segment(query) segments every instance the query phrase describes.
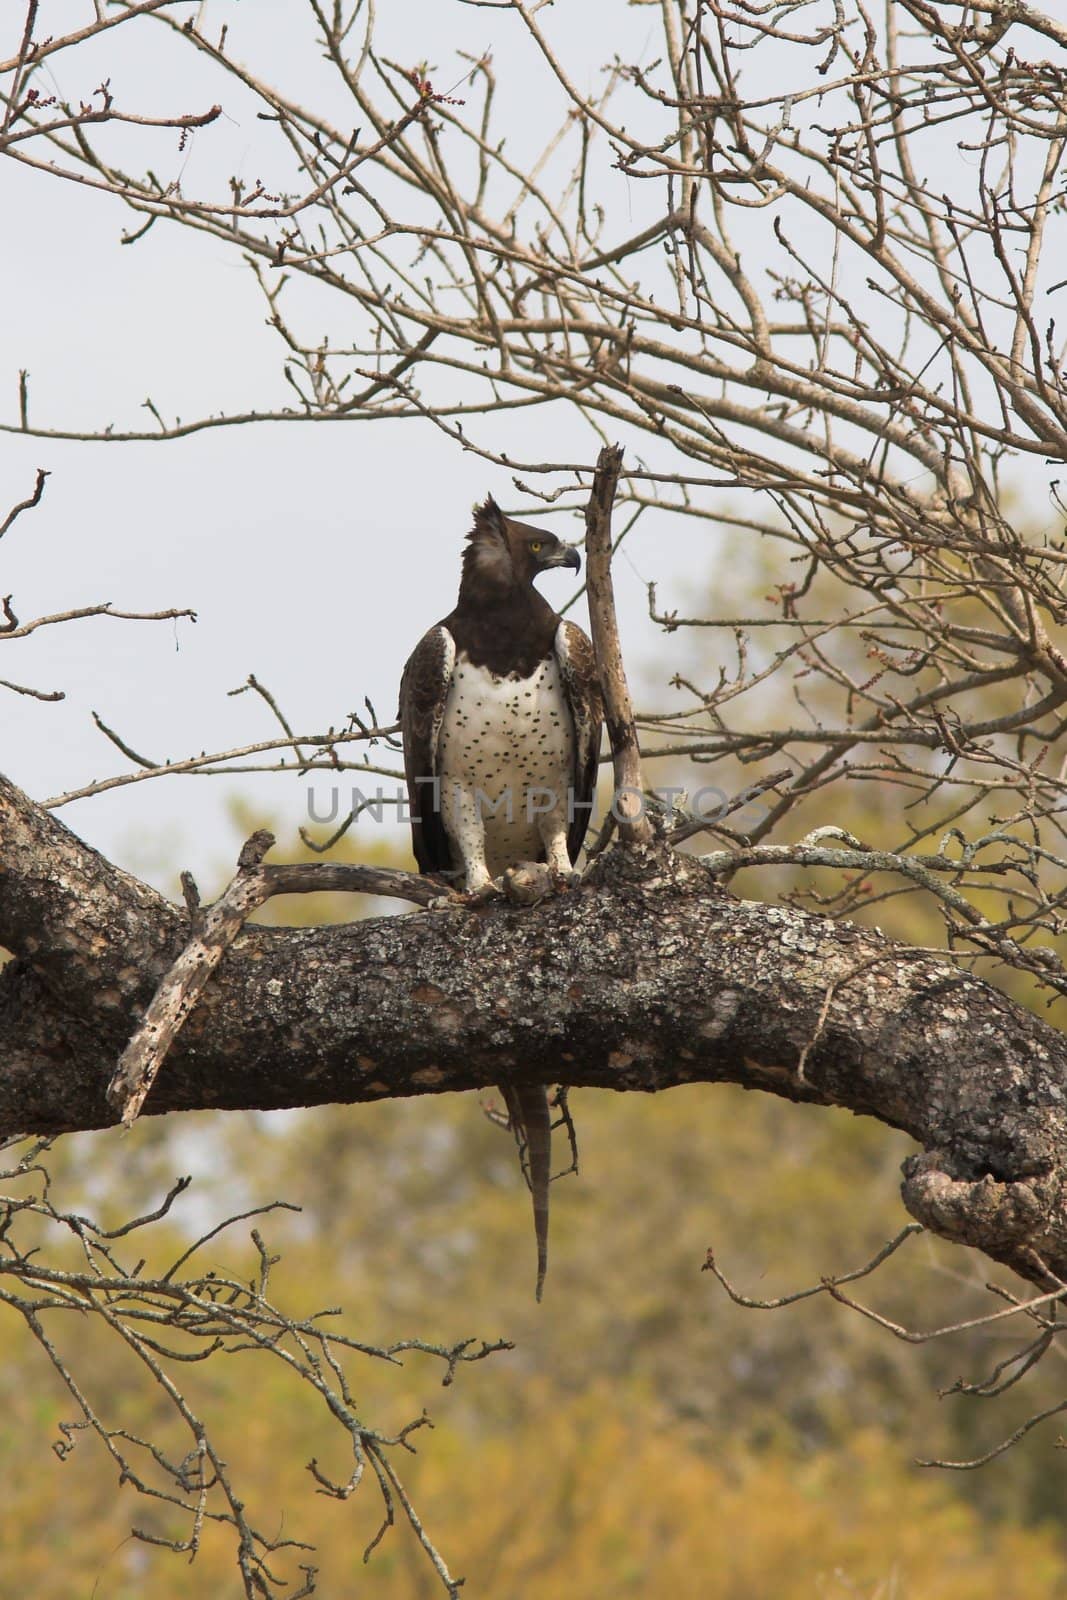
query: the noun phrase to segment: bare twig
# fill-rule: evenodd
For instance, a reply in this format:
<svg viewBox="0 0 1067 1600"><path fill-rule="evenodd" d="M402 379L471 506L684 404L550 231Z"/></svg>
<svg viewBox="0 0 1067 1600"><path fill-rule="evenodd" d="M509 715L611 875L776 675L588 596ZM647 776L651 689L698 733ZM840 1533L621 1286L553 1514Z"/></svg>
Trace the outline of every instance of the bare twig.
<svg viewBox="0 0 1067 1600"><path fill-rule="evenodd" d="M0 539L5 535L18 517L24 512L37 506L41 502L47 478L51 474L44 469L38 468L34 489L28 497L14 506L0 525Z"/></svg>
<svg viewBox="0 0 1067 1600"><path fill-rule="evenodd" d="M379 1346L358 1338L338 1323L338 1308L291 1316L268 1293L270 1278L281 1257L270 1252L258 1227L250 1229L258 1263L254 1274L233 1269L214 1251L211 1265L190 1269L189 1261L209 1243L233 1253L225 1238L239 1223L296 1208L276 1201L241 1212L202 1232L161 1267L128 1263L120 1252L133 1233L139 1249L158 1260L161 1246L153 1231L189 1187L189 1178L178 1179L158 1206L120 1225L105 1228L84 1214L61 1211L49 1197L49 1178L37 1143L0 1177L3 1188L3 1250L0 1254L0 1304L19 1316L74 1404L74 1419L60 1420L54 1449L63 1460L86 1434L96 1439L128 1487L148 1502L165 1507L186 1525L185 1537L134 1527L133 1537L195 1558L208 1525L231 1533L242 1594L249 1600L288 1600L315 1592L314 1567L301 1563L305 1583L297 1590L274 1564L281 1557L299 1558L312 1548L299 1538L265 1531L238 1483L239 1470L218 1450L211 1419L194 1410L180 1377L186 1365L254 1352L258 1361L279 1362L346 1437L354 1468L343 1497L359 1489L364 1461L372 1458L385 1473L384 1504L400 1501L433 1569L453 1596L457 1587L388 1458L415 1428L429 1423L425 1412L395 1434L375 1430L355 1407L346 1363L354 1358L399 1366L410 1352L440 1362L446 1386L461 1368L510 1348L508 1342L465 1339L448 1346L411 1338ZM126 1359L123 1388L140 1377L157 1397L155 1418L172 1417L189 1443L186 1455L107 1419L113 1400L109 1387L78 1371L51 1329L70 1320L71 1311L102 1328ZM59 1254L65 1265L55 1266L41 1249L41 1239L78 1250L71 1266L69 1249ZM308 1469L316 1484L329 1484L313 1460Z"/></svg>

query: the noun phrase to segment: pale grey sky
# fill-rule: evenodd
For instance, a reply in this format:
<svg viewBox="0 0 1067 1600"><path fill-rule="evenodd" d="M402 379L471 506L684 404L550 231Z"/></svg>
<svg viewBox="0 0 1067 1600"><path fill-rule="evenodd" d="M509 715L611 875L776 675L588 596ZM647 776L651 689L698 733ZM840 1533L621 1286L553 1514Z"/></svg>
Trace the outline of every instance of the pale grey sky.
<svg viewBox="0 0 1067 1600"><path fill-rule="evenodd" d="M61 704L45 705L0 690L0 762L12 778L39 799L130 767L90 721L94 709L140 753L161 760L272 737L276 725L255 696L227 697L252 671L268 685L300 732L341 724L366 694L391 721L402 662L422 630L452 605L470 505L489 490L511 507L519 500L505 472L459 450L428 423L263 425L221 430L161 444L85 444L0 435L0 506L27 494L39 465L51 472L42 506L18 520L0 547L0 586L21 618L106 600L126 609L193 606L200 622L137 624L98 618L43 631L0 652L0 676L67 693ZM31 417L53 427L146 426L148 395L169 415L285 402L278 352L248 270L218 242L160 223L133 249L118 244L133 215L117 202L6 162L0 163L0 197L5 223L5 292L0 303L0 406L16 414L18 369L29 369ZM134 871L163 856L169 878L183 864L205 879L234 849L226 808L234 794L272 811L284 827L305 820L307 780L269 776L232 779L175 776L74 803L59 813L82 836ZM435 81L448 88L464 69L455 51L492 49L501 77L517 71L514 18L490 10L418 1L381 10L405 56L438 64ZM634 537L616 577L627 644L636 663L655 653L658 633L647 620L643 578L678 579L707 563L706 545L672 519L649 517ZM573 415L538 411L495 421L491 438L521 458L592 458L597 444ZM314 74L295 46L307 29L302 7L260 3L249 40L267 71L307 88ZM261 129L231 98L207 157L207 134L197 135L185 177L196 188L196 163L254 172ZM131 51L116 58L117 33L92 62L144 101L158 85L159 66ZM589 6L556 6L572 44L585 45L591 83L606 53ZM558 108L546 102L542 124L528 100L512 137L534 142ZM0 29L2 53L15 48L22 18L12 9ZM59 57L57 88L79 95L67 59ZM568 581L543 580L548 597L562 604ZM614 174L616 201L630 212L627 181ZM241 20L231 1L213 9Z"/></svg>
<svg viewBox="0 0 1067 1600"><path fill-rule="evenodd" d="M506 472L460 450L427 422L247 425L160 444L81 444L0 435L0 514L29 491L38 465L51 471L43 506L21 518L0 545L0 586L22 618L106 600L130 609L194 606L199 624L134 624L94 618L0 646L0 677L66 691L65 702L45 706L0 689L0 768L40 799L130 767L90 721L94 709L144 756L172 759L271 737L276 725L261 701L226 695L253 671L275 694L298 731L341 725L366 696L391 721L402 662L422 630L451 607L471 503L490 491L511 508L520 502ZM278 346L247 268L220 242L159 221L133 249L119 244L135 217L117 201L0 161L0 196L6 245L0 315L0 413L17 415L17 371L29 368L32 419L56 427L148 426L147 396L168 416L289 403ZM166 860L168 890L178 866L189 866L206 884L236 846L227 806L238 795L294 829L306 817L306 780L266 776L241 779L169 777L72 804L60 814L84 837L135 871ZM521 165L557 126L564 101L510 12L444 0L396 0L380 7L381 48L406 63L428 62L439 90L462 92L464 58L492 50L509 153ZM630 669L648 685L665 641L647 617L645 581L658 580L661 606L688 605L729 580L702 525L651 512L640 522L617 563L616 584ZM181 175L189 193L223 183L229 172L270 181L270 128L257 120L248 100L198 67L179 87L182 111L223 100L224 116L178 154L174 135L143 134L166 177ZM345 119L336 86L311 47L307 11L289 0L207 0L200 17L231 24L231 40L265 74ZM156 25L117 28L83 54L54 58L55 89L85 99L105 74L125 100L149 110L175 102ZM595 87L613 52L642 61L656 45L658 7L613 7L613 37L605 39L600 9L584 0L558 0L539 14L586 89ZM519 459L593 459L597 442L569 409L501 414L471 432ZM641 227L654 186L622 176L604 147L595 176L611 236ZM43 0L39 34L91 18L92 5ZM0 20L0 55L16 50L23 8L6 7ZM567 580L550 574L544 592L562 603ZM755 250L769 226L764 212L751 215ZM1051 514L1035 475L1033 515Z"/></svg>

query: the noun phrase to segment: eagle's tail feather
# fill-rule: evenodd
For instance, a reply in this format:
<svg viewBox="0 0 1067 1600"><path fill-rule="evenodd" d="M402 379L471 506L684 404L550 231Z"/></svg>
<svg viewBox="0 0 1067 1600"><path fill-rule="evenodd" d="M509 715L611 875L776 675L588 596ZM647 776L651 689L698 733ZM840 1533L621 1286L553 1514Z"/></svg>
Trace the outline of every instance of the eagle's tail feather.
<svg viewBox="0 0 1067 1600"><path fill-rule="evenodd" d="M537 1256L536 1300L541 1302L547 1267L549 1208L548 1192L551 1173L551 1118L547 1093L542 1085L525 1085L509 1084L501 1088L532 1196Z"/></svg>

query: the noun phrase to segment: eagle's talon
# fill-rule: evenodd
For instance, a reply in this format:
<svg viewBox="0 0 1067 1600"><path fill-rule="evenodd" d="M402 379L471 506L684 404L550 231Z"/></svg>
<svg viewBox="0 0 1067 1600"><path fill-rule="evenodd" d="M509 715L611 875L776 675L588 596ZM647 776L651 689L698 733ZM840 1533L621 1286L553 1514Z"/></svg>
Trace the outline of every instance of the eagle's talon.
<svg viewBox="0 0 1067 1600"><path fill-rule="evenodd" d="M553 869L552 876L554 886L558 892L564 893L578 887L582 881L582 873L574 869L563 870L559 869Z"/></svg>
<svg viewBox="0 0 1067 1600"><path fill-rule="evenodd" d="M504 891L501 880L490 880L475 890L456 890L438 897L428 903L428 910L464 909L477 909L487 904L504 897Z"/></svg>
<svg viewBox="0 0 1067 1600"><path fill-rule="evenodd" d="M467 892L463 897L464 902L473 909L505 897L506 892L501 878L489 881L476 890Z"/></svg>

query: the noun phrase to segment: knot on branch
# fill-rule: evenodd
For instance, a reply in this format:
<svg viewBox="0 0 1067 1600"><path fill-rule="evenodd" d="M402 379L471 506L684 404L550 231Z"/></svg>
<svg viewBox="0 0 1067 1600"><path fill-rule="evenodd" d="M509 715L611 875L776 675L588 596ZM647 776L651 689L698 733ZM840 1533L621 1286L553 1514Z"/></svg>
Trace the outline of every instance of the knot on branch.
<svg viewBox="0 0 1067 1600"><path fill-rule="evenodd" d="M934 1150L907 1159L901 1191L904 1204L913 1217L941 1236L978 1248L1046 1290L1067 1278L1067 1187L1062 1170L1014 1179L1000 1179L988 1173L977 1179L955 1178L946 1168L950 1163L945 1153Z"/></svg>

